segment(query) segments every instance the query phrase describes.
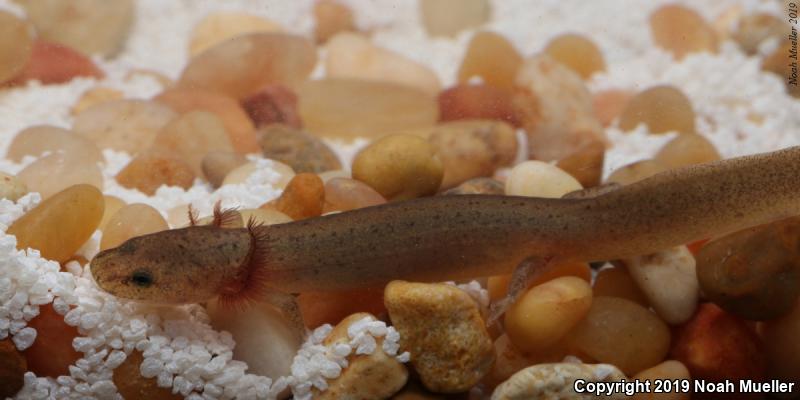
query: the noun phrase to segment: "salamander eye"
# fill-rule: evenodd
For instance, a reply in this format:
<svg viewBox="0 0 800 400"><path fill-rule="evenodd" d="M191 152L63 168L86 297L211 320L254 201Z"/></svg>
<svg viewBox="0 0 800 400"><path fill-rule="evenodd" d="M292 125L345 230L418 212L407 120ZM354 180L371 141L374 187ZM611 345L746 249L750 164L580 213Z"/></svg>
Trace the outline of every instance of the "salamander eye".
<svg viewBox="0 0 800 400"><path fill-rule="evenodd" d="M131 280L136 286L143 287L149 287L153 283L153 279L151 275L148 271L136 271L131 275Z"/></svg>

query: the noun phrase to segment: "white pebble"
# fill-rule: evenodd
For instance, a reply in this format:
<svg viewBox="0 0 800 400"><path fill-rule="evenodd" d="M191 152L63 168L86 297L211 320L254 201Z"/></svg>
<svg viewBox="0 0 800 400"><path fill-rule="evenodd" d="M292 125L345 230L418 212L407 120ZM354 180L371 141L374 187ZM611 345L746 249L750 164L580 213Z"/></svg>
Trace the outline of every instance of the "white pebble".
<svg viewBox="0 0 800 400"><path fill-rule="evenodd" d="M14 343L18 350L23 351L31 346L34 342L37 336L37 331L33 328L25 327L15 334L12 339Z"/></svg>

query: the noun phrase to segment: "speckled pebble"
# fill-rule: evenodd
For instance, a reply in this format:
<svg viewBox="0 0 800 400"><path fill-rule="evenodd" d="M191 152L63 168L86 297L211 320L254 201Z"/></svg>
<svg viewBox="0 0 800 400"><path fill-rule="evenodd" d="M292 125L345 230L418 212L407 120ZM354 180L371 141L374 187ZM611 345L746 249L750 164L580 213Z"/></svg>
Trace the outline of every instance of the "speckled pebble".
<svg viewBox="0 0 800 400"><path fill-rule="evenodd" d="M614 366L606 364L554 363L552 364L540 364L529 367L517 373L496 388L490 399L495 400L536 400L555 399L564 400L591 399L596 397L591 393L578 394L574 389L574 382L579 379L594 382L614 382L626 379L625 375ZM627 398L623 393L618 393L606 398L621 399Z"/></svg>
<svg viewBox="0 0 800 400"><path fill-rule="evenodd" d="M15 201L21 197L28 193L28 188L22 181L15 176L0 172L0 198L5 198L12 201Z"/></svg>
<svg viewBox="0 0 800 400"><path fill-rule="evenodd" d="M347 358L348 364L337 378L328 381L329 388L323 392L315 394L314 399L319 400L329 400L388 399L405 385L408 377L408 370L396 358L385 353L382 348L384 338L380 337L376 339L376 350L370 354L358 354L351 353ZM367 313L355 313L344 319L336 326L322 344L331 347L343 344L348 346L351 339L347 333L352 324L367 317L375 320L374 316Z"/></svg>
<svg viewBox="0 0 800 400"><path fill-rule="evenodd" d="M277 160L289 165L298 173L308 172L313 173L318 173L333 170L338 170L342 168L340 160L330 147L316 137L310 134L283 124L272 124L263 128L258 132L259 138L259 143L266 158Z"/></svg>
<svg viewBox="0 0 800 400"><path fill-rule="evenodd" d="M424 385L433 392L454 393L468 390L489 372L495 358L492 342L477 304L467 293L453 286L442 284L413 283L402 281L393 281L386 287L384 301L393 324L400 334L401 351L408 351L411 355L411 362Z"/></svg>

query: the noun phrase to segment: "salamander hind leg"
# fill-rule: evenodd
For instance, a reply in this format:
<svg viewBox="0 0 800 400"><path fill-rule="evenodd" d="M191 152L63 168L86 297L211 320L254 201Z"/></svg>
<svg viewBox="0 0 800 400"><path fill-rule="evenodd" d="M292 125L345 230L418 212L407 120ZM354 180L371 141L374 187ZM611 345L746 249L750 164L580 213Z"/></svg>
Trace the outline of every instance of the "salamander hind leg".
<svg viewBox="0 0 800 400"><path fill-rule="evenodd" d="M525 291L532 282L543 273L551 269L556 264L552 262L552 257L530 257L519 263L513 272L507 293L505 297L491 304L487 321L487 326L490 326L497 322L505 312Z"/></svg>

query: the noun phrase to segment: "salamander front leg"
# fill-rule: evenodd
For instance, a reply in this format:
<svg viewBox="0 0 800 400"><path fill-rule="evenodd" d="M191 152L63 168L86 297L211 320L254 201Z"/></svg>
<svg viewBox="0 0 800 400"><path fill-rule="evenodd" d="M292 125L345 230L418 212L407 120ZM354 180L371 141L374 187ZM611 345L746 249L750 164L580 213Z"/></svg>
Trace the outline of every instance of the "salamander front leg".
<svg viewBox="0 0 800 400"><path fill-rule="evenodd" d="M297 300L296 295L273 290L267 290L264 294L263 301L279 309L282 313L289 321L293 329L302 342L306 339L307 331Z"/></svg>
<svg viewBox="0 0 800 400"><path fill-rule="evenodd" d="M551 257L529 257L517 265L512 275L506 297L491 304L487 321L487 326L490 326L497 322L500 317L524 292L528 288L529 284L546 271L552 268L554 264Z"/></svg>

